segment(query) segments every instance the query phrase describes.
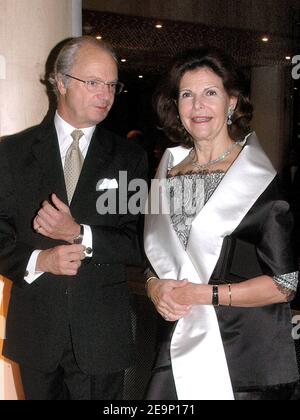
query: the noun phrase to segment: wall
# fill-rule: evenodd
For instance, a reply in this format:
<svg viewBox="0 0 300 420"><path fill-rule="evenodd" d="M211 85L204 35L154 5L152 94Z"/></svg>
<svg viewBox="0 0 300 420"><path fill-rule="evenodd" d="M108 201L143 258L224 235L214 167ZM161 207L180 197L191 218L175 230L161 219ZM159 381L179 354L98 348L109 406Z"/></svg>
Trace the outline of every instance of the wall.
<svg viewBox="0 0 300 420"><path fill-rule="evenodd" d="M81 0L0 0L0 137L17 132L36 124L42 120L48 109L48 101L44 87L40 81L44 74L46 61L49 53L57 43L68 37L81 34L81 11L82 7ZM18 373L18 367L0 357L0 400L9 399L23 399L23 394ZM0 350L1 352L5 331L5 317L7 312L11 283L0 276Z"/></svg>
<svg viewBox="0 0 300 420"><path fill-rule="evenodd" d="M292 92L291 83L291 74L286 72L281 66L276 66L272 67L258 67L252 69L252 84L251 98L254 105L254 116L252 124L261 141L262 145L278 171L282 168L285 152L290 140L291 103L289 93Z"/></svg>
<svg viewBox="0 0 300 420"><path fill-rule="evenodd" d="M44 86L39 82L45 71L45 63L50 50L60 41L74 33L73 27L81 21L81 1L77 0L0 0L0 55L2 63L0 73L0 136L10 134L39 123L47 112L48 104ZM76 14L80 19L76 18Z"/></svg>

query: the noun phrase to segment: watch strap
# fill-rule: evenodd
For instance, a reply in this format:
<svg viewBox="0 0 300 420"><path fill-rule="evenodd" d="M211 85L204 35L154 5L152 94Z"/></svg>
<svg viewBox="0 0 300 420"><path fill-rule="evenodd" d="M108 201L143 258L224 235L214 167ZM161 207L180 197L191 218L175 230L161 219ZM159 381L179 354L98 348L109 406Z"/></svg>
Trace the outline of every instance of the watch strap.
<svg viewBox="0 0 300 420"><path fill-rule="evenodd" d="M84 226L82 225L80 225L80 232L78 236L76 236L73 240L73 244L82 244L84 233Z"/></svg>

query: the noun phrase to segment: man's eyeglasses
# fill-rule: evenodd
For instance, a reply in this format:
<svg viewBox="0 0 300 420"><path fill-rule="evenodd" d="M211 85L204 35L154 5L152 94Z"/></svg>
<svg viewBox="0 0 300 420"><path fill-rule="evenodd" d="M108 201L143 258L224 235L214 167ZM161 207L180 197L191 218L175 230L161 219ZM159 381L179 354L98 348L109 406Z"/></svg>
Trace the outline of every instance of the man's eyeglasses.
<svg viewBox="0 0 300 420"><path fill-rule="evenodd" d="M124 84L120 82L105 82L99 79L89 80L83 80L65 73L64 76L81 82L84 83L88 91L92 93L96 93L99 91L103 90L104 87L107 86L109 93L114 94L112 95L117 95L121 93L124 87Z"/></svg>

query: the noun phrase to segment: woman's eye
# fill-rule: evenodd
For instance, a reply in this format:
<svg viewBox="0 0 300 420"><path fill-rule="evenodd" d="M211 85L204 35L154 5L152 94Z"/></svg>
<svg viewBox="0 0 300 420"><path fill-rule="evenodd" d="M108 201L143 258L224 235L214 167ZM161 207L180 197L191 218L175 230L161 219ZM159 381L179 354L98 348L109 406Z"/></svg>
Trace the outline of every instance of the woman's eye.
<svg viewBox="0 0 300 420"><path fill-rule="evenodd" d="M217 92L213 90L209 90L208 92L207 90L207 95L210 96L216 96L217 94Z"/></svg>
<svg viewBox="0 0 300 420"><path fill-rule="evenodd" d="M187 98L192 96L191 92L183 92L180 94L180 98Z"/></svg>

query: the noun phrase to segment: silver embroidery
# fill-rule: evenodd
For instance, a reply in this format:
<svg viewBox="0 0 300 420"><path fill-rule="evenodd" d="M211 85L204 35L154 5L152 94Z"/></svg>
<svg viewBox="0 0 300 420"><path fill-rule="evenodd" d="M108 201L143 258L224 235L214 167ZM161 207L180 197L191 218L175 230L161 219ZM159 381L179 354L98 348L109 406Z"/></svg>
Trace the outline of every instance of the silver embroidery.
<svg viewBox="0 0 300 420"><path fill-rule="evenodd" d="M210 198L224 177L225 173L218 171L219 172L181 175L168 178L167 183L169 191L170 203L170 216L174 229L185 250L187 246L192 224L195 218Z"/></svg>
<svg viewBox="0 0 300 420"><path fill-rule="evenodd" d="M294 272L292 273L286 274L278 276L274 276L273 278L276 283L280 286L291 291L296 292L298 283L298 272Z"/></svg>

